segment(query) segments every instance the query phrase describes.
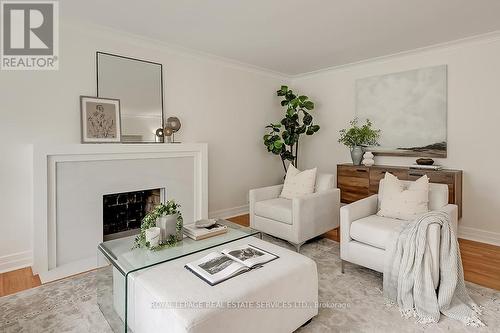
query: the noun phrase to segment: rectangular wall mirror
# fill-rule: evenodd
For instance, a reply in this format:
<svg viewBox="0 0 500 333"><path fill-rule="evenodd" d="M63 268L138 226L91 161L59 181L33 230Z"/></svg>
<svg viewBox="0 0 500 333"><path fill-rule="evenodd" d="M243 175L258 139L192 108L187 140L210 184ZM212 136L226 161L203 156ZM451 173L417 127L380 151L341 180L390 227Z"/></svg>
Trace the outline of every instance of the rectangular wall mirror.
<svg viewBox="0 0 500 333"><path fill-rule="evenodd" d="M163 142L163 137L156 136L156 130L163 127L163 73L162 64L101 52L96 52L97 80L97 97L120 99L121 109L121 122L122 142L135 143L152 143Z"/></svg>

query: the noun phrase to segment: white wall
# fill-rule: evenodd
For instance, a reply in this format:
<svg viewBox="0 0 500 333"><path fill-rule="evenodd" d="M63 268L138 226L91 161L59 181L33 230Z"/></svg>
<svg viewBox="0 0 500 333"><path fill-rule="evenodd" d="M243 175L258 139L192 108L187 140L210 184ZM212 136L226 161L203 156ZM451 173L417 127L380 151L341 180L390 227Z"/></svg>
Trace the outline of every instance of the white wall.
<svg viewBox="0 0 500 333"><path fill-rule="evenodd" d="M209 142L209 211L214 212L246 205L248 188L278 183L282 175L282 168L279 159L267 153L261 142L265 124L277 120L280 114L279 100L274 93L286 79L273 73L253 69L210 57L204 57L99 27L62 22L60 29L60 71L25 71L0 72L0 178L0 271L29 264L32 250L32 143L80 143L80 120L79 95L96 95L95 51L104 51L159 62L164 65L165 115L176 115L182 120L182 128L176 139L185 142Z"/></svg>
<svg viewBox="0 0 500 333"><path fill-rule="evenodd" d="M315 121L322 126L321 131L302 145L301 162L303 167L317 166L324 171L335 172L337 163L350 161L349 151L337 142L339 130L346 127L355 114L355 81L360 78L442 64L448 64L448 158L437 161L447 167L464 170L463 195L463 218L460 224L460 233L462 237L500 244L500 174L498 170L500 163L500 154L496 153L500 124L500 38L496 36L442 47L385 58L302 76L293 80L292 87L311 97L316 102ZM409 165L414 162L414 158L376 157L376 164Z"/></svg>

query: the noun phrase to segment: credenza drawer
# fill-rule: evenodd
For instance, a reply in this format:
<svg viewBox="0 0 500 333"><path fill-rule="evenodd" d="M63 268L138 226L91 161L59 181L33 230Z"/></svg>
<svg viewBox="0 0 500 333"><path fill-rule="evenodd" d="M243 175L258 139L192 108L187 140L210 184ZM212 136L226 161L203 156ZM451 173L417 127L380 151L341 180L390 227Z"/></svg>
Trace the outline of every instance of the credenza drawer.
<svg viewBox="0 0 500 333"><path fill-rule="evenodd" d="M342 167L338 167L337 171L338 177L349 177L360 178L364 178L368 179L369 177L369 168L362 166L340 166Z"/></svg>
<svg viewBox="0 0 500 333"><path fill-rule="evenodd" d="M453 174L449 174L441 172L432 171L412 170L408 170L407 175L407 179L413 181L418 179L424 175L428 175L429 181L433 183L452 184L454 183L454 178Z"/></svg>
<svg viewBox="0 0 500 333"><path fill-rule="evenodd" d="M386 173L388 172L392 174L402 180L408 180L408 175L406 170L394 169L390 169L373 166L369 171L369 179L370 177L369 186L369 190L370 194L374 194L378 193L379 185L380 180L384 178Z"/></svg>

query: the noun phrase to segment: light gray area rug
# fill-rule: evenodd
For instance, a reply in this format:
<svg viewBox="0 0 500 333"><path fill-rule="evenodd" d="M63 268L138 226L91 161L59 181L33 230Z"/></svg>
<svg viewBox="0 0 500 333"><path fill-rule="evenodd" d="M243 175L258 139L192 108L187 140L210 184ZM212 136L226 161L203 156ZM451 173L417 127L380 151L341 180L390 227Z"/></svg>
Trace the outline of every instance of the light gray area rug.
<svg viewBox="0 0 500 333"><path fill-rule="evenodd" d="M485 308L483 320L489 327L477 328L466 327L462 323L443 317L439 323L424 326L416 324L412 319L406 320L402 318L396 308L386 308L382 293L382 274L354 265L346 264L345 274L340 274L339 244L327 239L319 239L303 246L301 253L315 260L318 266L319 276L319 294L320 302L329 303L329 308L321 308L319 314L306 326L297 331L301 333L318 332L498 332L500 327L500 292L467 282L467 287L473 299ZM48 284L13 295L0 298L0 332L111 332L109 325L97 306L96 297L97 272L92 272ZM289 244L266 236L265 240L293 249Z"/></svg>

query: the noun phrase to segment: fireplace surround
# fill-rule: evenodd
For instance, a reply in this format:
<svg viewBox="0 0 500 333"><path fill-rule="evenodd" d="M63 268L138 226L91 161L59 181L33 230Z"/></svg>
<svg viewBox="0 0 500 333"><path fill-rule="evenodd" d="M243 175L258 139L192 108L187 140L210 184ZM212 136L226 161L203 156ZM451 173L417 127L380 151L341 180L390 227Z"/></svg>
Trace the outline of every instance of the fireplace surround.
<svg viewBox="0 0 500 333"><path fill-rule="evenodd" d="M33 205L34 233L34 258L33 269L35 274L39 274L43 283L98 267L100 262L97 256L97 245L103 241L103 198L104 194L132 192L147 189L164 189L164 200L175 199L182 207L183 216L186 221L208 218L208 182L207 143L187 144L119 144L34 146L33 162L34 196Z"/></svg>

